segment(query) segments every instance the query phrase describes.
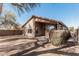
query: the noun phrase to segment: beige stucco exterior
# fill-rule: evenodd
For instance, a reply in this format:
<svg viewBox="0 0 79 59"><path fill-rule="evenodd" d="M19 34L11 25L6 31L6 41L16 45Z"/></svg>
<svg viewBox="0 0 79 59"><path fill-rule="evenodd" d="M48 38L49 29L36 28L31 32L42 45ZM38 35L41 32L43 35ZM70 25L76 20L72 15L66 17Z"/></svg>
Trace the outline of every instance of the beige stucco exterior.
<svg viewBox="0 0 79 59"><path fill-rule="evenodd" d="M25 27L25 35L29 37L34 37L35 36L34 31L35 33L34 28L34 24L33 20L35 19L31 19L24 27ZM28 33L29 26L31 26L32 32L33 33Z"/></svg>

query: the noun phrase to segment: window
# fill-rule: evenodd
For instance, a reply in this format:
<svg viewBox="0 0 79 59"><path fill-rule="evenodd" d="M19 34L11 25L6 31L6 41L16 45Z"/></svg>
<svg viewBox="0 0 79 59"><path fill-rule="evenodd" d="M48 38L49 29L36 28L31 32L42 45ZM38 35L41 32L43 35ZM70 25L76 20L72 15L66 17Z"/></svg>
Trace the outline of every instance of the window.
<svg viewBox="0 0 79 59"><path fill-rule="evenodd" d="M32 29L30 25L28 25L28 33L32 33Z"/></svg>
<svg viewBox="0 0 79 59"><path fill-rule="evenodd" d="M28 29L28 33L32 33L32 29Z"/></svg>

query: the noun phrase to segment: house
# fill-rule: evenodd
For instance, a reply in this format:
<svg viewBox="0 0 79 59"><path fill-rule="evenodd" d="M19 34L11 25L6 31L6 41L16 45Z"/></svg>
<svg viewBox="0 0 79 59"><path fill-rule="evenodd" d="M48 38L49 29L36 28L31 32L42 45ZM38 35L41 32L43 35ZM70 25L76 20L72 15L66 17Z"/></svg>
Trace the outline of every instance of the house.
<svg viewBox="0 0 79 59"><path fill-rule="evenodd" d="M67 29L67 26L63 23L59 21L52 19L44 18L36 16L33 15L22 27L24 29L24 33L27 37L32 38L37 37L44 36L48 38L49 38L49 33L51 29L61 29L59 30L63 29Z"/></svg>

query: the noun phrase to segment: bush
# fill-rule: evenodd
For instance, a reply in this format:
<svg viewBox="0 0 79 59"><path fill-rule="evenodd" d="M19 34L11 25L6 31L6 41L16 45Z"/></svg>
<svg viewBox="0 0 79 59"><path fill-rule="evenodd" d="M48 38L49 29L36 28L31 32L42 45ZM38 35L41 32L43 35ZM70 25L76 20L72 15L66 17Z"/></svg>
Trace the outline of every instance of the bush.
<svg viewBox="0 0 79 59"><path fill-rule="evenodd" d="M52 44L56 46L58 46L66 43L68 39L70 36L70 32L67 30L51 30L50 33L49 38Z"/></svg>

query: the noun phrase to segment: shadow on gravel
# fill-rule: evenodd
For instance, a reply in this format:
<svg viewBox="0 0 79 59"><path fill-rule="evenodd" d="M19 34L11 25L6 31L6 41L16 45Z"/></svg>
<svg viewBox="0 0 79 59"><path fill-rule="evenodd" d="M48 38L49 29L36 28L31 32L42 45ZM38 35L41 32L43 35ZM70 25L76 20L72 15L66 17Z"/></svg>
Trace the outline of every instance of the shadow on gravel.
<svg viewBox="0 0 79 59"><path fill-rule="evenodd" d="M28 52L39 47L42 47L37 45L36 46L30 49L22 51L12 55L10 56L36 56L42 54L48 53L52 53L64 55L71 56L78 56L79 54L77 53L70 53L62 51L58 51L61 49L66 48L68 48L76 45L72 42L69 42L67 45L62 47L53 49L41 51L34 51L30 53L27 54L27 52Z"/></svg>

